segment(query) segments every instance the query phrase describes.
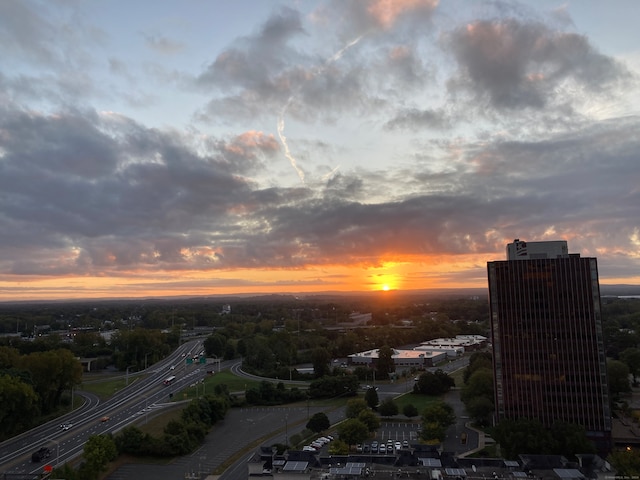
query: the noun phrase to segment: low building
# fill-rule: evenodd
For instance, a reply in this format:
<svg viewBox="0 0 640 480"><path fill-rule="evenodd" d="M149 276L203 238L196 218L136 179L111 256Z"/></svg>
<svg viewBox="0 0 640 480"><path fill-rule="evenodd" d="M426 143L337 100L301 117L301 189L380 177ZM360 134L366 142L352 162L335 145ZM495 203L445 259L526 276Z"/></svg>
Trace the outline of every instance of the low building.
<svg viewBox="0 0 640 480"><path fill-rule="evenodd" d="M412 367L421 368L431 367L442 361L446 360L446 352L431 351L403 350L393 349L392 359L396 368L408 368ZM348 356L350 364L367 366L374 368L377 363L379 356L379 349L373 349L371 350L355 353Z"/></svg>
<svg viewBox="0 0 640 480"><path fill-rule="evenodd" d="M487 346L487 337L479 335L457 335L456 337L450 338L439 338L421 342L420 346L423 347L454 348L458 349L462 348L465 352L477 350L481 349Z"/></svg>

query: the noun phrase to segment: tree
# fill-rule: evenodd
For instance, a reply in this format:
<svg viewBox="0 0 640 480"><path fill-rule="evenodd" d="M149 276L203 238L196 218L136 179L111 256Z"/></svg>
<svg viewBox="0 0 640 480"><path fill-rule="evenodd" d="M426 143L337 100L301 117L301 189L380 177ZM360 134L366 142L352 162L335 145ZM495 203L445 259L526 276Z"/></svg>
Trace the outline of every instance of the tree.
<svg viewBox="0 0 640 480"><path fill-rule="evenodd" d="M117 449L113 439L110 435L91 435L84 446L83 456L90 472L94 472L97 474L106 470L106 465L117 457Z"/></svg>
<svg viewBox="0 0 640 480"><path fill-rule="evenodd" d="M626 478L635 478L640 476L640 451L634 448L633 449L613 451L607 459L610 462L618 476Z"/></svg>
<svg viewBox="0 0 640 480"><path fill-rule="evenodd" d="M312 416L306 424L306 428L316 433L318 433L327 429L330 427L330 422L326 414L322 412L318 412Z"/></svg>
<svg viewBox="0 0 640 480"><path fill-rule="evenodd" d="M485 368L489 370L493 370L492 359L492 354L489 352L474 352L469 358L469 363L465 369L463 373L463 382L464 384L468 383L469 377L477 370L481 368Z"/></svg>
<svg viewBox="0 0 640 480"><path fill-rule="evenodd" d="M348 455L349 451L349 446L346 442L341 439L337 439L330 443L328 448L329 454L334 455Z"/></svg>
<svg viewBox="0 0 640 480"><path fill-rule="evenodd" d="M460 396L462 401L466 404L469 400L481 397L485 397L490 399L493 401L494 394L493 387L493 371L486 368L480 368L475 371L469 378L467 383L463 385Z"/></svg>
<svg viewBox="0 0 640 480"><path fill-rule="evenodd" d="M48 413L56 409L59 404L63 392L71 389L71 387L80 383L82 376L82 365L68 349L58 349L44 352L36 352L20 358L21 367L31 372L35 392L38 394L42 413Z"/></svg>
<svg viewBox="0 0 640 480"><path fill-rule="evenodd" d="M363 422L371 433L375 432L380 426L380 419L375 413L370 410L362 410L358 415L357 419Z"/></svg>
<svg viewBox="0 0 640 480"><path fill-rule="evenodd" d="M399 410L397 405L392 398L387 398L380 403L379 410L380 415L384 417L390 417L398 414Z"/></svg>
<svg viewBox="0 0 640 480"><path fill-rule="evenodd" d="M376 389L377 388L371 387L366 390L364 397L364 399L367 404L370 408L374 409L378 406L379 402L379 398Z"/></svg>
<svg viewBox="0 0 640 480"><path fill-rule="evenodd" d="M359 443L361 443L369 437L369 431L367 426L360 419L352 418L341 423L338 428L339 439L343 441L350 446Z"/></svg>
<svg viewBox="0 0 640 480"><path fill-rule="evenodd" d="M215 333L206 338L203 344L205 350L208 357L214 357L220 358L223 356L227 341L226 337L218 333Z"/></svg>
<svg viewBox="0 0 640 480"><path fill-rule="evenodd" d="M595 449L592 443L588 440L585 430L583 426L571 423L557 422L552 425L551 432L551 436L554 440L554 453L560 454L571 458L577 454L582 454L595 453Z"/></svg>
<svg viewBox="0 0 640 480"><path fill-rule="evenodd" d="M367 404L364 400L359 398L354 398L356 399L351 399L347 401L346 407L346 411L345 413L347 418L357 418L361 411L366 410L369 408Z"/></svg>
<svg viewBox="0 0 640 480"><path fill-rule="evenodd" d="M479 425L484 426L490 425L492 416L495 410L495 407L493 399L486 396L481 396L468 399L465 406L467 412Z"/></svg>
<svg viewBox="0 0 640 480"><path fill-rule="evenodd" d="M455 422L455 415L452 407L445 402L439 401L429 405L423 410L422 417L422 431L420 435L423 440L432 443L440 443L444 438L446 429Z"/></svg>
<svg viewBox="0 0 640 480"><path fill-rule="evenodd" d="M419 376L418 381L414 386L414 392L434 396L442 395L451 389L455 384L455 380L442 370L439 369L435 372L426 372Z"/></svg>
<svg viewBox="0 0 640 480"><path fill-rule="evenodd" d="M377 366L378 378L385 379L389 377L389 374L395 371L395 364L393 360L393 350L389 345L385 345L379 348Z"/></svg>
<svg viewBox="0 0 640 480"><path fill-rule="evenodd" d="M412 404L406 404L403 408L403 413L406 417L411 418L417 416L419 412L418 411L417 407L416 407Z"/></svg>
<svg viewBox="0 0 640 480"><path fill-rule="evenodd" d="M633 377L633 382L634 386L637 385L637 377L640 372L640 349L633 347L632 348L628 348L621 352L619 357L621 361L625 363L628 367L630 372Z"/></svg>
<svg viewBox="0 0 640 480"><path fill-rule="evenodd" d="M628 366L624 363L618 360L607 360L607 368L609 383L609 388L613 396L616 397L621 393L627 393L631 391L629 379L630 374Z"/></svg>
<svg viewBox="0 0 640 480"><path fill-rule="evenodd" d="M330 373L330 365L331 357L329 352L325 348L321 347L315 347L312 352L312 360L314 371L315 376L318 378L324 377Z"/></svg>
<svg viewBox="0 0 640 480"><path fill-rule="evenodd" d="M38 397L31 386L17 378L3 373L0 377L0 438L7 438L14 434L26 429L31 426L31 422L39 413L40 406Z"/></svg>
<svg viewBox="0 0 640 480"><path fill-rule="evenodd" d="M553 453L553 439L548 430L544 428L540 421L522 418L517 420L503 420L495 427L491 431L493 437L500 445L502 451L505 458L510 459L515 459L517 455L523 452L534 454L549 454Z"/></svg>

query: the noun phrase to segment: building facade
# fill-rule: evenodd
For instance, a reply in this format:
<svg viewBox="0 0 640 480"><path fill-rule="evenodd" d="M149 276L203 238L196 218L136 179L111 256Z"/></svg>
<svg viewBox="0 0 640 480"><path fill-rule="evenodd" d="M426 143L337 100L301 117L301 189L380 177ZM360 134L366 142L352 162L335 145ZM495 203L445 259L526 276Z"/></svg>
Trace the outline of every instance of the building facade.
<svg viewBox="0 0 640 480"><path fill-rule="evenodd" d="M497 420L525 418L536 419L549 426L556 422L567 422L582 425L600 453L609 450L611 441L611 418L601 317L597 262L595 258L583 258L578 254L568 254L566 242L522 242L517 239L507 246L507 260L488 262L488 272L493 355L494 363L494 388Z"/></svg>

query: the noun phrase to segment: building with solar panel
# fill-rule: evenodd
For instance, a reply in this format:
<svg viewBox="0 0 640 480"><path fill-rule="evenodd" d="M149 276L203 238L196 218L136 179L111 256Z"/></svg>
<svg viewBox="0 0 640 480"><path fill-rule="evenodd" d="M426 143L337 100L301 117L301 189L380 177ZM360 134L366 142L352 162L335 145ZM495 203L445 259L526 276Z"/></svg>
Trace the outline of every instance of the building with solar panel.
<svg viewBox="0 0 640 480"><path fill-rule="evenodd" d="M556 422L567 422L582 425L600 453L611 449L611 417L601 316L597 262L595 258L583 258L578 254L569 254L566 241L542 242L524 242L517 239L507 246L507 260L488 262L488 273L494 370L494 386L497 420L525 418L536 419L549 427Z"/></svg>

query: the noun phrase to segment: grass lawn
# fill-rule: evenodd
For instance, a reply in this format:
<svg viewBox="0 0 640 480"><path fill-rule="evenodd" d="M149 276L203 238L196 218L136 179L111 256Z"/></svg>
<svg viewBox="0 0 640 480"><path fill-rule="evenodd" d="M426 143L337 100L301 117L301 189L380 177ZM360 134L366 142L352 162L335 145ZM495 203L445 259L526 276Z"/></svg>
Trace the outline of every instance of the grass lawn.
<svg viewBox="0 0 640 480"><path fill-rule="evenodd" d="M416 407L420 415L426 406L433 403L441 401L441 397L434 397L420 394L407 393L393 400L398 406L400 416L405 405L412 404Z"/></svg>
<svg viewBox="0 0 640 480"><path fill-rule="evenodd" d="M113 377L109 377L101 381L92 380L91 382L81 384L80 389L84 390L99 396L102 401L112 396L120 390L127 386L126 378ZM130 377L128 383L130 385L136 381L141 377Z"/></svg>
<svg viewBox="0 0 640 480"><path fill-rule="evenodd" d="M153 410L147 421L144 415L141 415L135 425L138 428L145 433L147 433L154 437L162 437L164 428L170 421L175 420L179 421L183 410L186 405L177 405L174 407L170 407L159 414Z"/></svg>
<svg viewBox="0 0 640 480"><path fill-rule="evenodd" d="M223 384L227 385L228 391L232 394L238 392L244 393L246 389L258 386L262 382L237 376L226 370L205 377L204 382L204 388L201 383L200 385L186 388L174 396L174 400L183 400L195 398L198 394L209 393L213 394L216 386ZM293 385L283 380L283 384L288 388L295 386L305 388L305 385Z"/></svg>

